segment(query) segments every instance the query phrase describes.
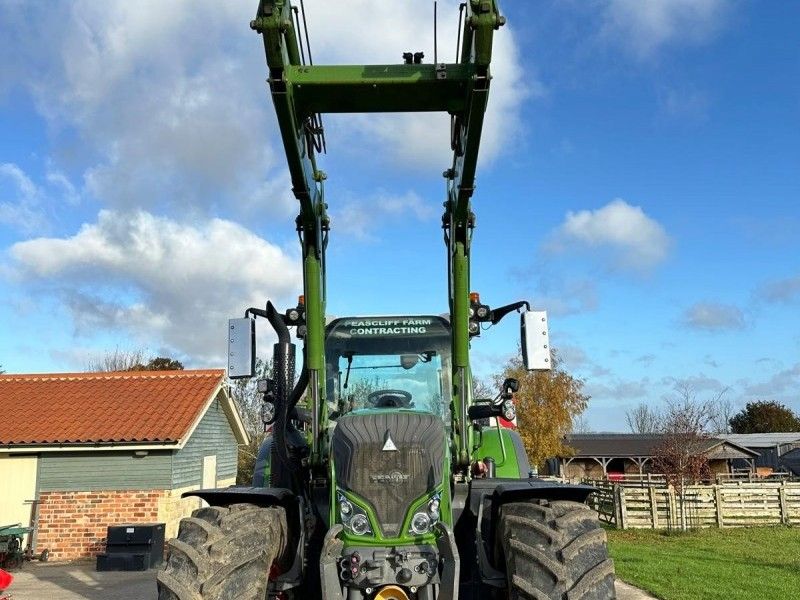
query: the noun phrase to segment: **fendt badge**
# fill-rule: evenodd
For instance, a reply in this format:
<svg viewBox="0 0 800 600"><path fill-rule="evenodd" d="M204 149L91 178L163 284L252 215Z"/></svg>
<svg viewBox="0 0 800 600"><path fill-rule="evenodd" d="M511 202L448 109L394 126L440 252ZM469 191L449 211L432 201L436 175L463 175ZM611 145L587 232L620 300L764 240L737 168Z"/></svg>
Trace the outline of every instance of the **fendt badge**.
<svg viewBox="0 0 800 600"><path fill-rule="evenodd" d="M389 432L387 431L384 445L381 451L398 451L398 449L393 441L390 436Z"/></svg>
<svg viewBox="0 0 800 600"><path fill-rule="evenodd" d="M378 483L399 485L407 481L411 477L407 474L402 473L398 471L394 471L388 474L376 474L370 475L371 482Z"/></svg>

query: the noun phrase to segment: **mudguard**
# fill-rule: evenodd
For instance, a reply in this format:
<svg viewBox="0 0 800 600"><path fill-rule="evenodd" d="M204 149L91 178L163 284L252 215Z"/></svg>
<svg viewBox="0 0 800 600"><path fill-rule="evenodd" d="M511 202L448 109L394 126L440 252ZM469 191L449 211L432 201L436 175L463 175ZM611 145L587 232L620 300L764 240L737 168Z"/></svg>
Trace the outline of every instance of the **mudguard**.
<svg viewBox="0 0 800 600"><path fill-rule="evenodd" d="M491 458L495 461L497 478L527 478L531 469L523 443L518 431L504 427L488 427L483 430L479 438L480 444L473 455L473 459L480 460L486 458Z"/></svg>
<svg viewBox="0 0 800 600"><path fill-rule="evenodd" d="M291 490L283 488L232 486L226 488L204 489L184 492L181 497L198 497L206 501L209 505L227 507L233 504L244 503L254 504L261 507L280 506L286 510L288 522L295 522L301 513L300 500Z"/></svg>
<svg viewBox="0 0 800 600"><path fill-rule="evenodd" d="M536 478L520 479L488 478L472 480L469 493L468 506L473 515L477 516L481 501L487 499L491 501L492 509L492 516L496 516L496 512L503 503L521 501L531 499L570 500L583 503L597 489L587 485L568 484L555 481Z"/></svg>
<svg viewBox="0 0 800 600"><path fill-rule="evenodd" d="M248 503L263 507L274 506L283 506L288 509L297 506L297 497L291 490L284 488L272 488L237 486L233 486L225 488L203 489L184 492L180 497L199 497L214 506L222 506L226 507L238 503Z"/></svg>

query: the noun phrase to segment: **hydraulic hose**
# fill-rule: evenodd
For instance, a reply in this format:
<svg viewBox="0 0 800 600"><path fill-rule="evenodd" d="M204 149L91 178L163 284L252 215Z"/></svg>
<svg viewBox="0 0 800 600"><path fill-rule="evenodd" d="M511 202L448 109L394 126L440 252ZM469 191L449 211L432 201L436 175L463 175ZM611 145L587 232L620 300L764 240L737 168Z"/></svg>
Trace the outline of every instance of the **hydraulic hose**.
<svg viewBox="0 0 800 600"><path fill-rule="evenodd" d="M290 395L288 407L290 416L294 410L294 414L299 415L299 413L295 410L296 406L306 390L309 379L309 375L305 358L305 352L303 352L303 362L299 378Z"/></svg>

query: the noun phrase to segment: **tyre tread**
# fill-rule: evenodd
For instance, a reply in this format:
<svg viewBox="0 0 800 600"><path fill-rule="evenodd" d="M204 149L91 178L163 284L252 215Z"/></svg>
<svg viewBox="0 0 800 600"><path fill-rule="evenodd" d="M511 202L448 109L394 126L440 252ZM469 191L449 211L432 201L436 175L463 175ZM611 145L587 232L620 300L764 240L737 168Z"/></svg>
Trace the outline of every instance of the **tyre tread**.
<svg viewBox="0 0 800 600"><path fill-rule="evenodd" d="M615 598L613 561L608 558L607 540L605 532L600 526L595 514L588 506L575 502L538 500L530 502L514 502L501 506L496 540L498 564L505 564L508 578L508 598L535 600L611 600Z"/></svg>
<svg viewBox="0 0 800 600"><path fill-rule="evenodd" d="M177 538L168 542L169 555L164 568L157 575L159 600L226 600L234 597L238 600L263 600L266 596L271 565L285 554L287 542L287 521L284 509L279 507L264 508L247 504L237 504L230 507L206 507L195 510L190 517L182 520Z"/></svg>

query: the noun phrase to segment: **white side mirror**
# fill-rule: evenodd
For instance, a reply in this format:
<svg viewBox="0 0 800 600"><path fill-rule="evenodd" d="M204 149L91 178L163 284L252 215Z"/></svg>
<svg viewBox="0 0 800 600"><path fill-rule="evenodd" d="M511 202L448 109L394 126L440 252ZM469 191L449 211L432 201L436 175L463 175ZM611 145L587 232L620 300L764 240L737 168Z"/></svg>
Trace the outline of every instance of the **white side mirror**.
<svg viewBox="0 0 800 600"><path fill-rule="evenodd" d="M526 311L521 314L521 346L524 366L528 370L550 370L552 365L547 318L546 311Z"/></svg>
<svg viewBox="0 0 800 600"><path fill-rule="evenodd" d="M238 319L229 319L228 340L228 377L233 378L244 378L253 377L255 373L255 353L256 349L255 336L255 320L251 318L240 318Z"/></svg>

